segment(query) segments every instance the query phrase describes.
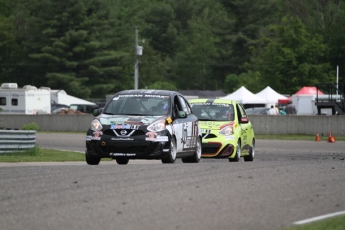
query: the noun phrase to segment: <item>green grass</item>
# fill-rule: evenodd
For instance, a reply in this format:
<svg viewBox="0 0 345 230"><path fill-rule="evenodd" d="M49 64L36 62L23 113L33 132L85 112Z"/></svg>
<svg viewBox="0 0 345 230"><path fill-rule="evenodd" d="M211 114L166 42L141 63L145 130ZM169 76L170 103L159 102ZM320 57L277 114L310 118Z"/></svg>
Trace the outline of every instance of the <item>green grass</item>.
<svg viewBox="0 0 345 230"><path fill-rule="evenodd" d="M68 151L64 151L49 149L39 148L41 147L36 146L35 148L22 152L0 153L0 162L53 162L76 161L85 161L85 155L84 153Z"/></svg>
<svg viewBox="0 0 345 230"><path fill-rule="evenodd" d="M338 217L330 218L328 219L311 223L303 225L297 225L290 228L284 229L287 230L345 230L345 216L342 216Z"/></svg>

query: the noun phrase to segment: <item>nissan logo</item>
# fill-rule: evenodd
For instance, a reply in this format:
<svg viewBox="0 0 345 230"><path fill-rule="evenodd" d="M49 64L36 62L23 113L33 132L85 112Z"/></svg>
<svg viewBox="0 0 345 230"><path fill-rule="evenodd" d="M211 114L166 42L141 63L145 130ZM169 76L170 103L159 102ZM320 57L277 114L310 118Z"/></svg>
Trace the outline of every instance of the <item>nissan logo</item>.
<svg viewBox="0 0 345 230"><path fill-rule="evenodd" d="M126 135L127 133L127 131L125 130L121 130L120 134L122 135Z"/></svg>

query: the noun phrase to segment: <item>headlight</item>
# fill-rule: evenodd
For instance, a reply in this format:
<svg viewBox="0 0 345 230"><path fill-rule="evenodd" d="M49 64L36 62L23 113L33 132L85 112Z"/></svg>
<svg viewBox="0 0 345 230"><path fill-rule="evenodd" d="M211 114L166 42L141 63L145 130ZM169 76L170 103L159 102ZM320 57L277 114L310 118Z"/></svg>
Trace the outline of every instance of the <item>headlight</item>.
<svg viewBox="0 0 345 230"><path fill-rule="evenodd" d="M102 130L103 126L102 128L102 125L99 120L96 119L92 121L91 124L90 129L94 131L97 131Z"/></svg>
<svg viewBox="0 0 345 230"><path fill-rule="evenodd" d="M225 126L223 129L221 126L221 131L220 129L219 134L227 136L230 135L234 134L233 133L233 126L231 125L227 125L229 126Z"/></svg>
<svg viewBox="0 0 345 230"><path fill-rule="evenodd" d="M162 120L155 122L151 124L147 127L148 130L152 132L158 132L166 129L166 127L165 120Z"/></svg>

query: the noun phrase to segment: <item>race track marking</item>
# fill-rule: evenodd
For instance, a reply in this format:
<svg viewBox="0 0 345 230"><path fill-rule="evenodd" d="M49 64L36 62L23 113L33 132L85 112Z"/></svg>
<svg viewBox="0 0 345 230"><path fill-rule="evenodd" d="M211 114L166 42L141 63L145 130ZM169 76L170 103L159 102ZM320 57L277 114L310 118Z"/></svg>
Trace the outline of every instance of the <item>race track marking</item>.
<svg viewBox="0 0 345 230"><path fill-rule="evenodd" d="M311 218L307 219L294 222L295 225L301 225L309 223L316 221L322 220L324 219L333 217L341 215L345 215L345 211L340 211L342 212L337 212L329 214L324 215Z"/></svg>

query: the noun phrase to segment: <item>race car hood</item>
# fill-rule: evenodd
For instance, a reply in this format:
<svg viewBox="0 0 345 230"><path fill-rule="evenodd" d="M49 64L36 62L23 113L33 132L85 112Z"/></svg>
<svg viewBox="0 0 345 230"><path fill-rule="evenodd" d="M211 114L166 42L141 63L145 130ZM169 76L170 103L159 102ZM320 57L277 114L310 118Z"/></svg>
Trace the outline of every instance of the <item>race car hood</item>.
<svg viewBox="0 0 345 230"><path fill-rule="evenodd" d="M125 124L130 124L143 126L141 125L148 125L155 121L159 119L167 119L167 117L165 116L142 116L122 115L102 115L98 117L98 118L103 125Z"/></svg>
<svg viewBox="0 0 345 230"><path fill-rule="evenodd" d="M200 129L216 130L220 130L222 126L223 127L227 125L235 125L235 122L233 121L199 121Z"/></svg>

